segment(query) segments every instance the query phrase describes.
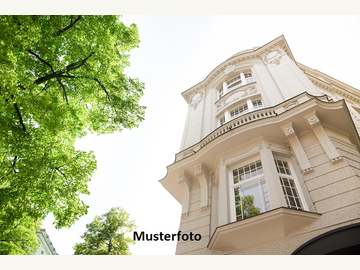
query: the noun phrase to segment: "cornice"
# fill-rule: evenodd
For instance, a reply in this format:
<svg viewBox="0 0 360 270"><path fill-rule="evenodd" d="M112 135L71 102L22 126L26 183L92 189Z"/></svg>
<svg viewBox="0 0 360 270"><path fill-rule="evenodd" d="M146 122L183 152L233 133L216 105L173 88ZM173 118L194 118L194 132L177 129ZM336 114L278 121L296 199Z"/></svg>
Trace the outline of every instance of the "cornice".
<svg viewBox="0 0 360 270"><path fill-rule="evenodd" d="M282 118L284 113L291 113L295 108L299 108L303 106L303 104L311 102L315 102L320 105L324 108L331 108L335 109L343 106L343 101L341 100L336 102L328 100L327 95L319 96L314 96L306 92L300 94L274 106L264 108L250 112L235 118L221 126L217 128L204 137L196 143L182 150L175 155L175 160L173 164L175 164L180 161L187 159L195 154L200 150L206 146L206 145L232 130L236 129L242 126L244 126L253 122L257 122L261 120L277 118L278 117ZM293 101L298 100L298 103ZM299 102L302 98L303 100Z"/></svg>
<svg viewBox="0 0 360 270"><path fill-rule="evenodd" d="M283 50L287 55L295 61L292 53L284 36L282 35L260 47L252 49L242 51L232 56L220 64L216 67L200 82L188 89L183 92L182 91L182 95L187 102L190 103L191 97L200 90L200 91L207 87L210 82L220 74L224 72L227 66L231 65L235 65L246 60L257 58L262 56L275 48L279 48Z"/></svg>
<svg viewBox="0 0 360 270"><path fill-rule="evenodd" d="M326 74L314 69L300 63L297 63L298 67L302 70L315 85L328 91L333 94L338 95L346 99L354 102L360 104L360 90L353 87L334 78Z"/></svg>

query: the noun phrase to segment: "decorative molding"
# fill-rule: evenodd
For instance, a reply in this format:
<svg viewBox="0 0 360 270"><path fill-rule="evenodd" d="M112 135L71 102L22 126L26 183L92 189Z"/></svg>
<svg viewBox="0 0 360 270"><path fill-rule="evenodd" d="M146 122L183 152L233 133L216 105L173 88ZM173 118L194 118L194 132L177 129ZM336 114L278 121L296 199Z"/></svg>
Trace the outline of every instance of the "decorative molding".
<svg viewBox="0 0 360 270"><path fill-rule="evenodd" d="M195 111L198 105L202 100L204 95L204 91L198 91L192 95L191 99L191 103L190 103L192 108L193 108Z"/></svg>
<svg viewBox="0 0 360 270"><path fill-rule="evenodd" d="M190 197L191 187L191 183L190 179L184 171L178 175L177 182L180 184L184 185L184 199L182 202L182 214L187 215L188 215L190 206Z"/></svg>
<svg viewBox="0 0 360 270"><path fill-rule="evenodd" d="M197 164L194 168L193 172L195 177L199 182L200 188L200 206L202 209L206 209L209 205L209 193L210 175L206 168L203 164Z"/></svg>
<svg viewBox="0 0 360 270"><path fill-rule="evenodd" d="M285 135L288 139L291 148L294 153L303 173L304 175L313 171L313 169L307 156L301 143L296 134L295 130L294 130L292 122L289 122L289 123L281 127L282 130Z"/></svg>
<svg viewBox="0 0 360 270"><path fill-rule="evenodd" d="M236 67L235 65L230 65L226 66L226 67L223 72L224 72L225 76L226 75L234 71L235 71Z"/></svg>
<svg viewBox="0 0 360 270"><path fill-rule="evenodd" d="M279 49L284 53L281 55L287 54L291 59L295 60L285 39L283 35L279 37L264 45L263 46L241 52L234 55L220 64L211 71L203 80L192 87L186 90L182 93L183 97L189 102L192 93L208 86L214 80L220 75L224 75L224 70L230 65L235 65L239 64L244 61L251 59L251 60L256 59L261 59L262 55L266 54L266 53L275 49Z"/></svg>
<svg viewBox="0 0 360 270"><path fill-rule="evenodd" d="M234 105L236 102L240 101L244 101L247 99L256 95L260 95L260 93L258 93L257 89L253 82L251 83L239 86L239 87L232 90L228 92L215 102L217 110L217 114L221 112L227 107Z"/></svg>
<svg viewBox="0 0 360 270"><path fill-rule="evenodd" d="M299 102L296 98L295 100L292 100L284 104L284 109L286 109L286 110L291 108L294 107L299 104Z"/></svg>
<svg viewBox="0 0 360 270"><path fill-rule="evenodd" d="M319 141L323 149L329 158L332 162L336 162L342 159L336 148L330 139L327 133L322 125L320 120L316 114L316 112L315 111L310 114L309 114L304 117L311 127L315 135Z"/></svg>
<svg viewBox="0 0 360 270"><path fill-rule="evenodd" d="M291 122L290 123L282 127L282 129L285 135L286 136L288 137L293 135L297 136L296 135Z"/></svg>
<svg viewBox="0 0 360 270"><path fill-rule="evenodd" d="M314 126L318 124L320 124L320 120L319 119L316 115L315 113L312 114L307 116L306 119L308 123L312 126Z"/></svg>
<svg viewBox="0 0 360 270"><path fill-rule="evenodd" d="M272 64L279 65L282 57L284 54L282 50L280 49L276 49L269 52L264 55L263 60L266 64Z"/></svg>

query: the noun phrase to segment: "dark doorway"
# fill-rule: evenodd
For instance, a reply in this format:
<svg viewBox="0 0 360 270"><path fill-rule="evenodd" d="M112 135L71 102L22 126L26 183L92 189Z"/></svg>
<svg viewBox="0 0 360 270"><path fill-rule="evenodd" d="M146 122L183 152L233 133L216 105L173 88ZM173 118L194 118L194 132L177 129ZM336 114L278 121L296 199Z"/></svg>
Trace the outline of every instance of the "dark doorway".
<svg viewBox="0 0 360 270"><path fill-rule="evenodd" d="M295 250L292 254L303 255L323 255L327 254L336 255L360 255L360 224L354 224L342 227L341 227L318 236L310 240Z"/></svg>

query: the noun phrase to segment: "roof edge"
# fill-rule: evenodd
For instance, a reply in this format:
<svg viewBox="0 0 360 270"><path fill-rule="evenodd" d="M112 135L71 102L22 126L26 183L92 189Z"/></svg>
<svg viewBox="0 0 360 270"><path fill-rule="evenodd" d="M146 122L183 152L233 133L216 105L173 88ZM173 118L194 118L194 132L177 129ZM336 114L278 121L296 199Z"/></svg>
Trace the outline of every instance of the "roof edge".
<svg viewBox="0 0 360 270"><path fill-rule="evenodd" d="M203 80L184 91L181 94L186 101L190 104L190 96L189 98L190 93L199 88L204 86L205 83L211 78L217 75L217 73L226 68L226 65L231 61L243 57L250 56L255 53L255 57L259 55L268 49L282 43L285 48L286 53L296 62L294 57L286 40L284 35L281 35L267 43L259 47L252 49L243 50L233 55L224 61L222 62L209 72L207 76Z"/></svg>

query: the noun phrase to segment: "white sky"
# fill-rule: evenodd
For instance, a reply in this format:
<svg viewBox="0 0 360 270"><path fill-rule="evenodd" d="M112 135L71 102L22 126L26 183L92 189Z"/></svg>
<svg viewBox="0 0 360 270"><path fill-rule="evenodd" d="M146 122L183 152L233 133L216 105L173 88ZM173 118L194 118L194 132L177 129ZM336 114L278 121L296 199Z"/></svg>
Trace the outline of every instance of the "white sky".
<svg viewBox="0 0 360 270"><path fill-rule="evenodd" d="M81 218L69 229L55 230L50 217L45 220L44 225L56 249L59 254L73 254L72 246L79 241L87 223L91 222L94 216L105 213L112 207L119 206L128 211L138 226L137 231L173 233L178 231L181 210L180 206L158 182L166 173L166 166L173 162L175 154L179 149L187 109L186 104L180 93L200 81L215 67L227 58L240 51L262 45L284 33L296 60L308 66L319 70L344 82L360 89L359 70L356 65L360 63L359 45L360 16L243 16L232 16L190 17L186 16L169 17L163 16L123 16L122 20L128 23L136 23L139 29L141 42L140 47L132 51L131 64L128 73L141 79L145 84L145 94L141 104L147 106L145 119L139 128L110 135L88 136L80 140L78 146L82 149L95 151L98 167L90 184L90 195L86 197L86 201L90 206L88 215ZM174 254L176 242L151 242L147 243L137 242L131 249L133 254Z"/></svg>

